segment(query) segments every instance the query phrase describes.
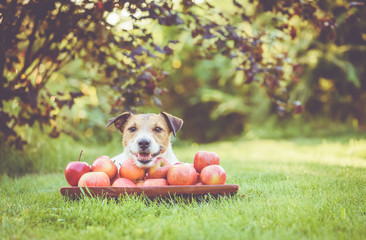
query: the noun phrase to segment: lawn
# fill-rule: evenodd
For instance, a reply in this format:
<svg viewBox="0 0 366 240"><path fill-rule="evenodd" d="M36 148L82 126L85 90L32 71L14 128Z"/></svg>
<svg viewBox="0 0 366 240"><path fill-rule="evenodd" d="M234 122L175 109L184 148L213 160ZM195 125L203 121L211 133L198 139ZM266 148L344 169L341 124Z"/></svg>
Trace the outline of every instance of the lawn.
<svg viewBox="0 0 366 240"><path fill-rule="evenodd" d="M28 174L21 177L13 178L2 175L0 186L0 206L1 238L6 239L366 239L366 139L344 137L327 139L249 140L202 145L179 143L174 147L177 157L183 161L191 162L195 152L201 149L217 152L228 175L227 183L239 185L240 189L236 196L216 199L208 199L203 202L186 202L179 200L175 203L169 202L150 201L143 198L131 197L115 200L85 198L74 201L60 195L59 188L68 185L60 169L50 173ZM74 159L64 159L62 154L72 153L76 159L81 146L73 143L63 143L59 155L59 165L62 166ZM95 155L113 147L108 145L84 150ZM44 152L42 158L56 157L51 153Z"/></svg>

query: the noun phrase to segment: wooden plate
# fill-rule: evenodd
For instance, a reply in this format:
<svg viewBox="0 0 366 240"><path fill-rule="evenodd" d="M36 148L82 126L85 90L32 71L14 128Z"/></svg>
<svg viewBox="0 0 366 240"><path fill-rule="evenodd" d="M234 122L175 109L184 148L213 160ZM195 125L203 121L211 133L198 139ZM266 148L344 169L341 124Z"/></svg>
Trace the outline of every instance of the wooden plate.
<svg viewBox="0 0 366 240"><path fill-rule="evenodd" d="M209 194L216 197L220 195L232 195L237 193L239 186L237 185L228 185L204 185L174 186L152 187L134 187L130 188L116 187L89 187L88 189L84 188L74 187L64 187L60 189L61 194L73 198L77 198L84 195L91 197L98 196L117 198L122 195L144 195L150 198L162 197L181 196L185 198L192 197L197 197L207 195Z"/></svg>

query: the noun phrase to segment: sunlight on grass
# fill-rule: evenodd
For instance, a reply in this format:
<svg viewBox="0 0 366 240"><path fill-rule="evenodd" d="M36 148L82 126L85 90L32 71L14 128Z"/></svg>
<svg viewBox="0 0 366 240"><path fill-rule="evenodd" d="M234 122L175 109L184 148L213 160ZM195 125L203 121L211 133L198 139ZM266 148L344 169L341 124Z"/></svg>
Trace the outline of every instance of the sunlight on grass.
<svg viewBox="0 0 366 240"><path fill-rule="evenodd" d="M94 239L109 238L140 239L144 238L163 239L304 239L364 239L366 235L366 181L365 156L366 141L362 139L335 139L260 140L218 143L205 145L178 143L174 147L176 154L181 161L193 162L194 154L199 150L216 151L220 157L220 163L225 169L228 175L227 184L239 184L240 190L237 196L206 200L202 202L192 201L161 202L133 196L119 199L85 198L75 201L61 196L58 189L67 185L61 168L54 174L28 175L18 178L11 178L3 175L0 180L0 208L1 234L5 239L30 238L69 239L89 238ZM61 166L67 164L70 155L77 155L81 146L87 153L85 159L89 162L99 155L118 152L119 143L110 143L104 146L84 146L69 142L57 147L52 147L52 151L56 149L62 162ZM48 158L46 150L42 155ZM55 153L50 153L53 158Z"/></svg>

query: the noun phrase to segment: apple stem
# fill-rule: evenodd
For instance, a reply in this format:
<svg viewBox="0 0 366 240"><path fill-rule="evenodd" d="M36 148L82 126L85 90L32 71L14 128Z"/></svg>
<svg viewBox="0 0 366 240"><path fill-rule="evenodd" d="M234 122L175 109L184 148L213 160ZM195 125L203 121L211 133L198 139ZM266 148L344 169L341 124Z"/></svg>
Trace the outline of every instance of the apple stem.
<svg viewBox="0 0 366 240"><path fill-rule="evenodd" d="M81 150L79 157L79 161L80 163L82 152L83 154L83 150Z"/></svg>

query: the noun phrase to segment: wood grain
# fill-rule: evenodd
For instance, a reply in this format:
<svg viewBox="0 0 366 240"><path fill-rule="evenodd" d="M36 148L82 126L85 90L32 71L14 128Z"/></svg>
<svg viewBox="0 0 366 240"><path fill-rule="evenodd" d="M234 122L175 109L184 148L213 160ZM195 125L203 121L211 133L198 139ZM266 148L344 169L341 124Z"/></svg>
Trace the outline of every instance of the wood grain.
<svg viewBox="0 0 366 240"><path fill-rule="evenodd" d="M116 187L89 187L88 189L84 188L74 187L64 187L60 189L61 195L68 196L74 199L80 197L84 195L91 197L100 196L111 198L118 198L119 196L130 195L136 195L138 196L143 195L149 198L163 197L167 197L180 196L185 198L194 197L204 196L209 194L215 197L219 196L232 195L238 193L239 185L228 185L204 185L174 186L152 187L134 187L130 188Z"/></svg>

